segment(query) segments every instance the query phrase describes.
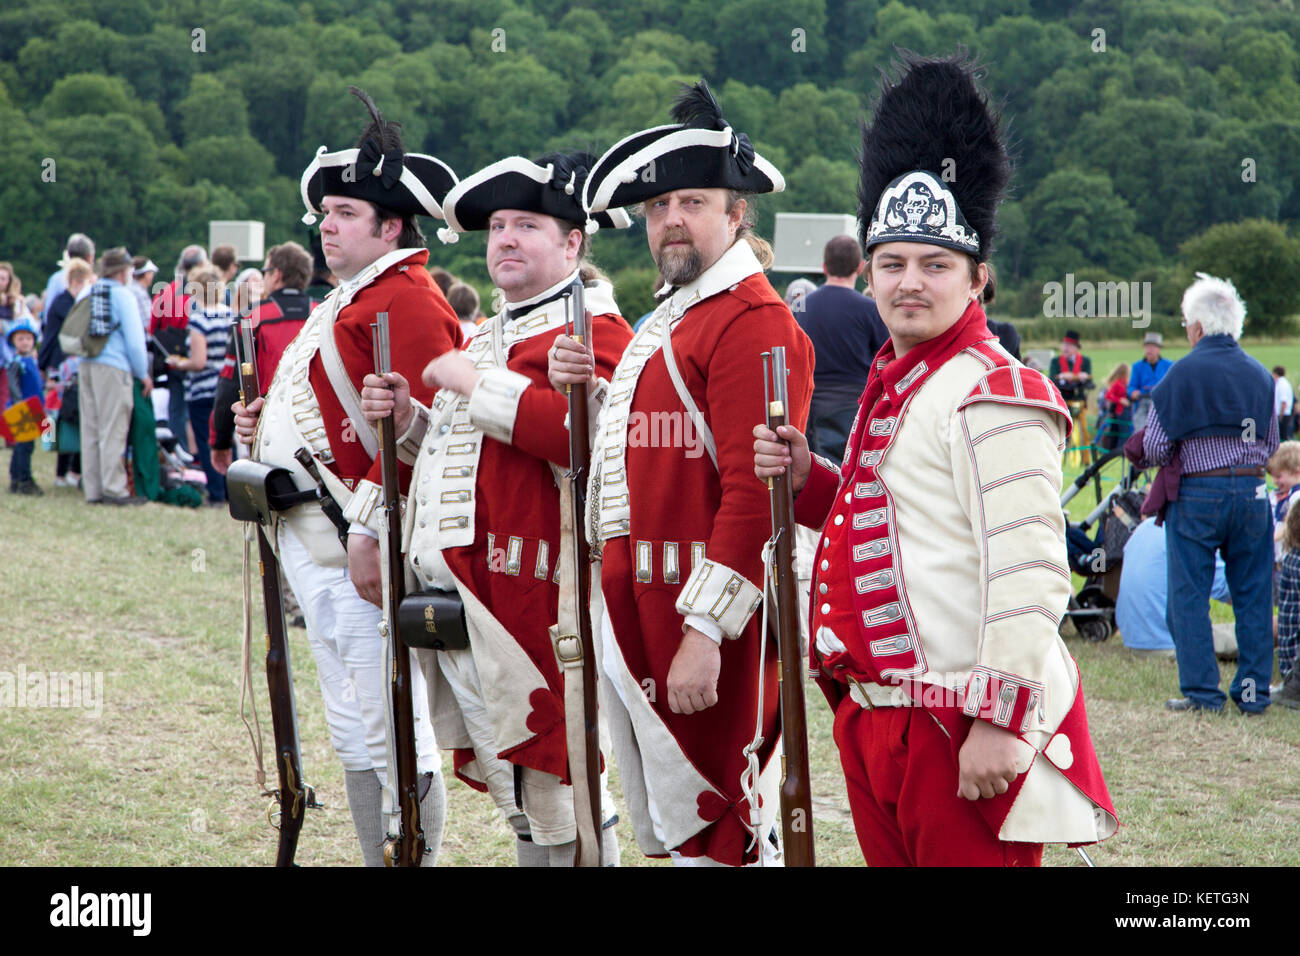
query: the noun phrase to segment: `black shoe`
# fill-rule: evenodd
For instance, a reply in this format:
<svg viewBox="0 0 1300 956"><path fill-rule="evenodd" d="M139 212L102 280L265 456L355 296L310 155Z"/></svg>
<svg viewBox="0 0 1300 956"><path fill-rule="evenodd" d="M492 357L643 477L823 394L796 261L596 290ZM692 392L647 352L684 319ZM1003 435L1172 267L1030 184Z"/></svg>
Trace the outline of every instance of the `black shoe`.
<svg viewBox="0 0 1300 956"><path fill-rule="evenodd" d="M1175 712L1203 712L1215 714L1220 714L1224 711L1222 707L1214 708L1203 705L1189 698L1183 698L1179 699L1170 699L1165 702L1165 708L1170 711Z"/></svg>
<svg viewBox="0 0 1300 956"><path fill-rule="evenodd" d="M1293 675L1284 685L1281 691L1271 697L1271 702L1292 709L1300 709L1300 681Z"/></svg>
<svg viewBox="0 0 1300 956"><path fill-rule="evenodd" d="M27 479L16 484L11 490L20 495L39 496L43 496L44 492L33 480Z"/></svg>
<svg viewBox="0 0 1300 956"><path fill-rule="evenodd" d="M304 615L298 614L293 616L289 622L289 626L295 628L300 628L305 629L306 625Z"/></svg>
<svg viewBox="0 0 1300 956"><path fill-rule="evenodd" d="M116 506L137 505L142 505L148 502L148 499L140 496L133 496L111 497L107 496L102 499L103 504Z"/></svg>

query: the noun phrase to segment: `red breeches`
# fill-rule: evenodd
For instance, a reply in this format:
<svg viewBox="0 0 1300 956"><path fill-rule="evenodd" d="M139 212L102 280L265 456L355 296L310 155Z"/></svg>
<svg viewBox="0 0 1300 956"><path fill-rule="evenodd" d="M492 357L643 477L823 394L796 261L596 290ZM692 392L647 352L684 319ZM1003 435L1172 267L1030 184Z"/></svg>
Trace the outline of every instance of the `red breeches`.
<svg viewBox="0 0 1300 956"><path fill-rule="evenodd" d="M847 696L837 709L834 731L847 784L849 802L860 846L869 866L1040 866L1042 844L1001 842L972 802L958 797L958 774L947 735L937 721L920 707L894 707L865 710Z"/></svg>

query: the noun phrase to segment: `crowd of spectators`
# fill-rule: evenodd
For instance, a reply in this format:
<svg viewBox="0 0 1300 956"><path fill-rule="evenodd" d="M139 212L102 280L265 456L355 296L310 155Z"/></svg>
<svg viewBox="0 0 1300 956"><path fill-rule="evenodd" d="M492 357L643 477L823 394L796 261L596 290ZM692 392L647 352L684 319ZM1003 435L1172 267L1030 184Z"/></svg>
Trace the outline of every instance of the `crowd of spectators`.
<svg viewBox="0 0 1300 956"><path fill-rule="evenodd" d="M10 443L10 493L44 495L30 468L36 443L57 453L54 488L81 489L88 504L201 503L203 491L209 504L222 505L225 499L224 474L235 453L228 408L237 396L231 330L235 317L248 316L256 329L261 389L268 388L277 358L316 306L337 283L320 256L291 241L272 247L258 265L242 264L233 245L185 246L168 277L150 257L117 246L98 257L92 238L80 233L71 235L42 295L24 297L22 281L9 262L0 262L0 393L5 408L34 399L39 403L42 435L37 442ZM103 346L93 357L66 354L59 341L64 322L76 302L91 297L92 329L104 333ZM476 289L439 267L429 269L469 332L485 319ZM185 495L168 491L183 484L195 490Z"/></svg>

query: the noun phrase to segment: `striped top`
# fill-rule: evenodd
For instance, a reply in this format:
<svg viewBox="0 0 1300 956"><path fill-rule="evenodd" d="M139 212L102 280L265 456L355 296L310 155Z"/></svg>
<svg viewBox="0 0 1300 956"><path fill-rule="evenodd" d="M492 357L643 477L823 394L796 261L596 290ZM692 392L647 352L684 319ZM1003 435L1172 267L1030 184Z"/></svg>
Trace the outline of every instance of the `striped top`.
<svg viewBox="0 0 1300 956"><path fill-rule="evenodd" d="M1177 444L1169 438L1160 422L1154 406L1147 421L1143 443L1144 465L1167 465L1174 454L1176 445L1181 453L1182 475L1230 467L1264 467L1279 444L1279 432L1277 418L1270 415L1266 434L1262 439L1243 425L1243 435L1224 435L1187 438Z"/></svg>
<svg viewBox="0 0 1300 956"><path fill-rule="evenodd" d="M189 372L185 381L185 397L187 402L214 400L220 372L225 359L231 327L235 315L227 305L216 305L193 310L187 329L203 336L207 344L206 364L202 370Z"/></svg>

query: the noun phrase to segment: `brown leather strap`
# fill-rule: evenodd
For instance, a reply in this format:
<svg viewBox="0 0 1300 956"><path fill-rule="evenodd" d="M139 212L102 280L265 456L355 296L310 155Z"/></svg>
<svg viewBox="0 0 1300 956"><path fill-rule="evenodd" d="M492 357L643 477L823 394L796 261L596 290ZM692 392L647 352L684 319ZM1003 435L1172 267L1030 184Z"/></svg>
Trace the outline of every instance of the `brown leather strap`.
<svg viewBox="0 0 1300 956"><path fill-rule="evenodd" d="M1233 466L1214 469L1200 472L1183 474L1181 478L1216 477L1231 477L1235 476L1264 478L1265 470L1263 466L1247 467L1237 467Z"/></svg>

